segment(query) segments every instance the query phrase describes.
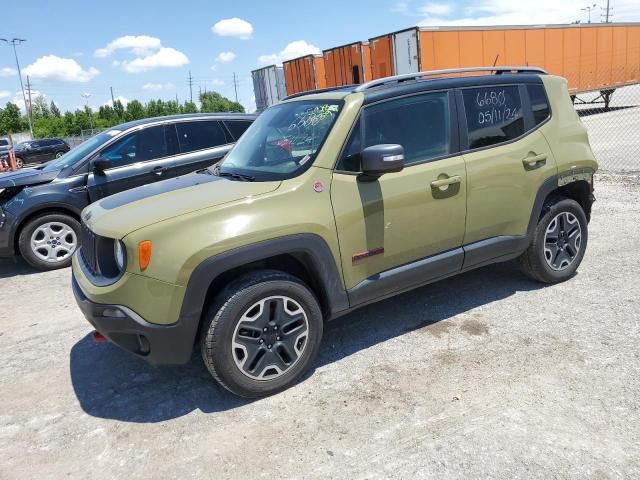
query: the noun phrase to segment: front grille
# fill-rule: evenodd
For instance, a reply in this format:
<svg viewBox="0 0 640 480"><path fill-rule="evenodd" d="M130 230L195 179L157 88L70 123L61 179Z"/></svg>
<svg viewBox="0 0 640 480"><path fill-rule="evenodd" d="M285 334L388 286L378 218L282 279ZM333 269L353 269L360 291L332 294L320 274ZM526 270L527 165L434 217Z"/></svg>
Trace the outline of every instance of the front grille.
<svg viewBox="0 0 640 480"><path fill-rule="evenodd" d="M96 275L98 271L97 248L97 236L87 227L85 223L81 224L80 246L81 248L80 253L87 267L93 275Z"/></svg>

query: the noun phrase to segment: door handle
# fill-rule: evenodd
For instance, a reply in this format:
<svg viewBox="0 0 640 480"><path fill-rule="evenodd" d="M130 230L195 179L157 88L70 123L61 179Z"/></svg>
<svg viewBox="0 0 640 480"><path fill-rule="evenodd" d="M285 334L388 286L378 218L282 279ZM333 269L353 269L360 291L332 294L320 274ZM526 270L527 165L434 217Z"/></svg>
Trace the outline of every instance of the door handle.
<svg viewBox="0 0 640 480"><path fill-rule="evenodd" d="M526 170L527 169L533 169L538 168L546 164L547 154L539 154L535 155L528 156L522 159L522 162Z"/></svg>
<svg viewBox="0 0 640 480"><path fill-rule="evenodd" d="M159 176L163 174L166 170L166 168L164 167L156 167L152 169L152 173L153 173Z"/></svg>
<svg viewBox="0 0 640 480"><path fill-rule="evenodd" d="M431 182L431 187L436 188L440 188L449 186L449 185L461 183L461 179L462 180L460 176L455 175L450 177L437 180Z"/></svg>

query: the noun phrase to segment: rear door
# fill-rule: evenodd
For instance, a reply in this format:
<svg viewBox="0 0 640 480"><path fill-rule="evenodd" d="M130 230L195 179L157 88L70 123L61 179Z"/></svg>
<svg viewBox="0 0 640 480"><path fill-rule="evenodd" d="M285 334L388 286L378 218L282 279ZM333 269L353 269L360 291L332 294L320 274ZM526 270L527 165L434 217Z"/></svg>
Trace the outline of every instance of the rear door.
<svg viewBox="0 0 640 480"><path fill-rule="evenodd" d="M172 175L182 175L206 168L220 161L232 146L234 140L221 122L217 120L195 120L176 123L175 127L177 132L180 154L176 159Z"/></svg>
<svg viewBox="0 0 640 480"><path fill-rule="evenodd" d="M418 33L416 29L401 32L394 34L394 51L395 73L397 75L412 73L416 73L419 71L418 52Z"/></svg>
<svg viewBox="0 0 640 480"><path fill-rule="evenodd" d="M514 84L460 89L458 99L466 127L462 133L463 148L467 150L464 154L467 172L468 196L465 245L483 240L525 235L537 192L545 181L557 174L556 163L547 141L536 128L549 118L550 111L542 85L519 85Z"/></svg>
<svg viewBox="0 0 640 480"><path fill-rule="evenodd" d="M109 160L112 166L103 172L98 172L91 168L87 180L87 187L91 202L110 195L136 187L164 179L169 177L172 170L177 149L173 125L162 124L139 129L119 139L102 150L97 157Z"/></svg>

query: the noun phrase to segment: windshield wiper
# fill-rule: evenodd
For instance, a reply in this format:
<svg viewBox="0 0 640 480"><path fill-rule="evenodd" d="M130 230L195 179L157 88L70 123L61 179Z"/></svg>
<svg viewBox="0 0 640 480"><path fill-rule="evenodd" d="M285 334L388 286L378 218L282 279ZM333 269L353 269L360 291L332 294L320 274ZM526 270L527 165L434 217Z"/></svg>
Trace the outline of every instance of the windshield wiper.
<svg viewBox="0 0 640 480"><path fill-rule="evenodd" d="M228 177L243 181L247 181L251 182L255 180L255 177L247 175L235 173L225 172L220 171L216 174L221 177Z"/></svg>

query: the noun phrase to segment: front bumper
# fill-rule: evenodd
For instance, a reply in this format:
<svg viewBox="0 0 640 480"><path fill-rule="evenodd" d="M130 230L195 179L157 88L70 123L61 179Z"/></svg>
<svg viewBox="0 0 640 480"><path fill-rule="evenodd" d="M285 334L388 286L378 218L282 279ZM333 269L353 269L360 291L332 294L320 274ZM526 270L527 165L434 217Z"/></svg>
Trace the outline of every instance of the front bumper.
<svg viewBox="0 0 640 480"><path fill-rule="evenodd" d="M168 325L161 325L149 323L132 310L122 305L102 304L91 301L82 290L77 281L74 274L72 278L72 287L77 304L90 324L113 343L155 365L181 365L189 362L193 348L197 326L189 321L181 321Z"/></svg>

